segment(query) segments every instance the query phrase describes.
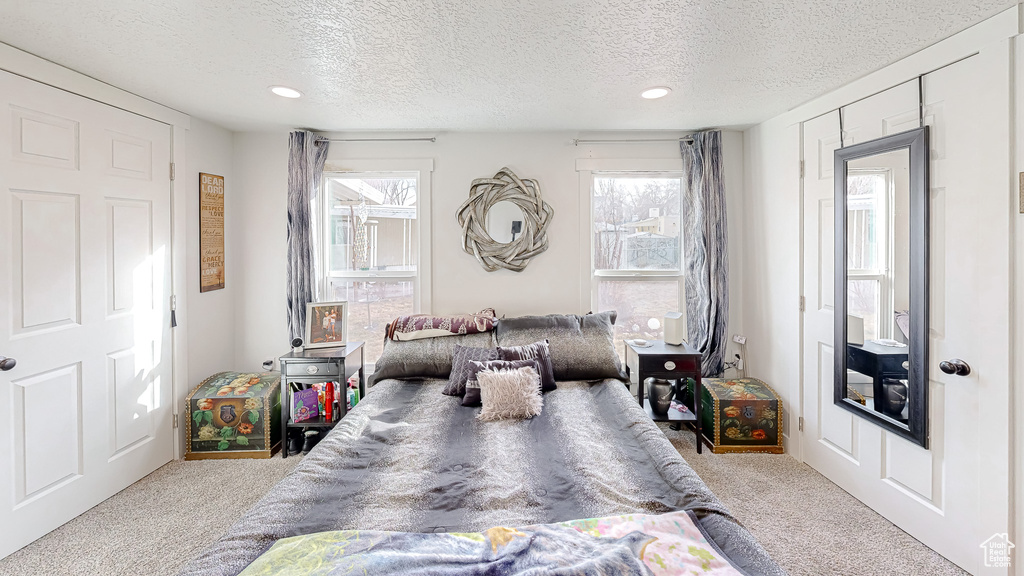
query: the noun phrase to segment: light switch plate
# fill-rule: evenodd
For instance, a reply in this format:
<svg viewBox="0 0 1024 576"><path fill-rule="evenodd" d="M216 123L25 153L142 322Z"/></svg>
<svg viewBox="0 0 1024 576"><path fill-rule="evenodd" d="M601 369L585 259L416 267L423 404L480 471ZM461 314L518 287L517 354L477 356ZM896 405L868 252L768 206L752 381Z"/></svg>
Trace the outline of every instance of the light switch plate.
<svg viewBox="0 0 1024 576"><path fill-rule="evenodd" d="M746 341L746 337L742 335L737 334L733 336L733 341L738 344L743 345L744 345Z"/></svg>
<svg viewBox="0 0 1024 576"><path fill-rule="evenodd" d="M1019 213L1024 214L1024 172L1021 172L1019 175L1020 180L1019 189Z"/></svg>

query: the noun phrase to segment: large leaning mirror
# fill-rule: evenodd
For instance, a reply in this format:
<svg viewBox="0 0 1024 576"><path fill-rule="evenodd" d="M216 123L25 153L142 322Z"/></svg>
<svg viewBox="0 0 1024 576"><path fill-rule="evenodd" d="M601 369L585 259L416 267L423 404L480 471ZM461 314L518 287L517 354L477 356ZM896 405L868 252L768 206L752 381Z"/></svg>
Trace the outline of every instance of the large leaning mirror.
<svg viewBox="0 0 1024 576"><path fill-rule="evenodd" d="M835 153L835 404L919 445L927 447L928 359L928 128L921 128L838 149Z"/></svg>

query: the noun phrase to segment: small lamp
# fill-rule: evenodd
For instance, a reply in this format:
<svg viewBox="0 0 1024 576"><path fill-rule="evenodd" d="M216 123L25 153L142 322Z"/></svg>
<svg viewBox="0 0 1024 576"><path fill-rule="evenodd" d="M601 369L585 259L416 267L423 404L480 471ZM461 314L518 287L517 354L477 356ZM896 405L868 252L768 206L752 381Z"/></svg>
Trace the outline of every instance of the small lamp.
<svg viewBox="0 0 1024 576"><path fill-rule="evenodd" d="M685 342L686 326L686 321L684 315L679 312L670 312L664 315L664 340L666 344L673 345L680 345Z"/></svg>

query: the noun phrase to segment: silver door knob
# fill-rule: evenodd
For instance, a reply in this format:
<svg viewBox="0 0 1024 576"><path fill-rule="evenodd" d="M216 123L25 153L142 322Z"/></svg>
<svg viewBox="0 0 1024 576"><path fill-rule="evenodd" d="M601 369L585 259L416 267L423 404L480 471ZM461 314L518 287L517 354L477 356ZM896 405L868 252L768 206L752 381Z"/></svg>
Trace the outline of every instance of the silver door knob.
<svg viewBox="0 0 1024 576"><path fill-rule="evenodd" d="M940 362L939 367L942 372L949 374L954 374L960 376L968 376L971 372L971 368L966 362L960 359L955 358L950 360Z"/></svg>
<svg viewBox="0 0 1024 576"><path fill-rule="evenodd" d="M0 356L0 371L8 371L12 369L16 366L16 359L8 357Z"/></svg>

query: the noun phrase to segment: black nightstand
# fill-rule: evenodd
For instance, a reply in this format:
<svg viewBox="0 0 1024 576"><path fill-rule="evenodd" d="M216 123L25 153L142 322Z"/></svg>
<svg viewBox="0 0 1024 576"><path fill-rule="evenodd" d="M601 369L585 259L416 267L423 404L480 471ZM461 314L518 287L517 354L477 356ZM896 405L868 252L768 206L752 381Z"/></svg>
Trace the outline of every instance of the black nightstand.
<svg viewBox="0 0 1024 576"><path fill-rule="evenodd" d="M633 375L636 376L638 402L653 421L672 422L680 426L683 422L692 423L696 436L696 450L698 454L702 453L701 408L702 385L701 376L701 354L686 344L676 346L657 341L649 341L650 347L639 347L626 342L625 352L627 377L633 382ZM687 406L692 412L682 413L670 409L667 415L658 415L653 412L650 401L645 399L644 380L650 377L673 380L691 378L696 382L693 403Z"/></svg>
<svg viewBox="0 0 1024 576"><path fill-rule="evenodd" d="M322 414L315 418L298 422L292 421L290 413L291 405L288 392L292 383L307 387L313 384L330 381L346 390L348 379L358 373L360 401L365 397L363 342L351 342L342 347L307 349L298 353L292 352L279 358L281 376L281 424L285 441L282 451L282 458L287 458L287 430L294 428L310 428L331 429L347 412L344 394L338 412L330 422Z"/></svg>

